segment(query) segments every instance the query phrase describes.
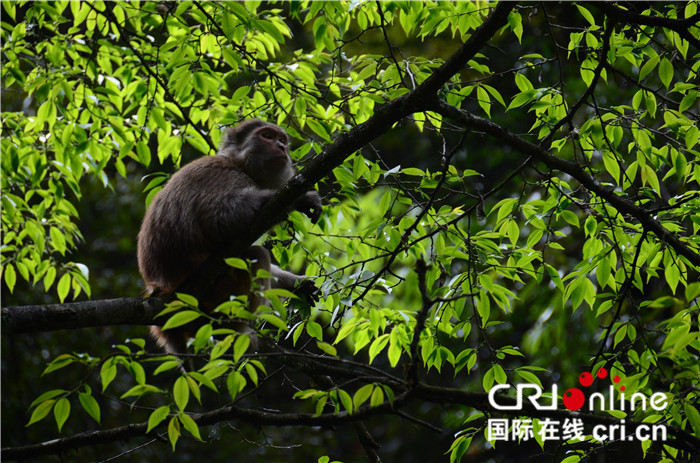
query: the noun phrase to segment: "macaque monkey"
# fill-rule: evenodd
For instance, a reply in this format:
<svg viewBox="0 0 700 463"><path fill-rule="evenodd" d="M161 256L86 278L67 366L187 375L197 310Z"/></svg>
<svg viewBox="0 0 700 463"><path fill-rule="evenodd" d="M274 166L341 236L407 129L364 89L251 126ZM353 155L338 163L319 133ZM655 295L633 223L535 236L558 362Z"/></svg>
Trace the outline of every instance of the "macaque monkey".
<svg viewBox="0 0 700 463"><path fill-rule="evenodd" d="M146 286L146 295L168 297L212 254L223 251L230 239L249 227L262 207L294 174L289 153L289 140L285 131L276 125L253 118L227 130L216 156L206 156L188 164L176 173L155 197L145 215L138 237L138 261L140 271ZM260 246L252 246L241 257L251 259L253 277L258 269L267 270L272 276L272 281L263 281L263 286L288 289L311 297L315 296L316 288L312 281L282 269L271 263L268 251ZM231 269L218 280L200 303L201 308L210 311L233 295L248 295L254 309L260 301L252 292L249 272ZM187 335L185 330L163 330L153 325L151 332L161 346L171 353L185 352ZM321 214L321 201L317 191L310 191L296 203L295 208L309 216L315 224Z"/></svg>

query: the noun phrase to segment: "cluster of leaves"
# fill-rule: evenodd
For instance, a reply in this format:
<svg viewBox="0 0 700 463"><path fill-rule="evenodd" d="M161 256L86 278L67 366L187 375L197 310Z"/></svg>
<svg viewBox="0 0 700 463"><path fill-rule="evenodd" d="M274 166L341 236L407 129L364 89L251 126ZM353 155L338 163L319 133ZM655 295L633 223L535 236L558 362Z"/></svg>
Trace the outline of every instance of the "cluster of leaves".
<svg viewBox="0 0 700 463"><path fill-rule="evenodd" d="M421 378L440 380L445 373L456 387L489 391L494 384L553 383L553 369L571 380L583 364L592 371L604 366L619 375L626 390L649 394L663 387L671 402L664 412L630 411L628 418L669 423L698 435L699 268L685 254L700 250L700 181L697 73L698 26L674 21L697 17L697 2L641 12L642 20L618 7L567 6L575 25L561 28L549 22L547 9L527 14L514 8L497 39L520 47L517 57L504 64L484 48L439 91L444 103L528 134L543 148L577 166L575 173L501 148L509 140L491 139L490 146L446 118L444 108L429 103L410 120L451 148L435 149L431 160L410 152L400 166L387 165L380 153L355 153L328 174L328 206L319 225L312 225L299 212L271 230L268 241L277 262L319 277L322 299L311 313L284 302L285 292L267 292L271 307L248 309L240 299L223 304L215 314L203 314L186 294L165 312L176 311L165 328L174 328L215 315L250 320L264 336L342 363L363 359L365 375L356 380L301 388L295 395L314 416L350 414L394 404L416 378L400 379L387 372L421 365ZM487 2L349 2L259 3L255 2L66 2L4 3L2 76L5 89L19 89L36 105L36 113L3 112L2 167L3 280L11 292L18 276L49 289L55 281L60 301L89 291L86 268L63 258L80 238L73 201L80 200L80 176L106 177L107 166L125 177L127 163L180 162L183 149L213 154L223 127L253 115L275 122L304 143L292 152L295 159L314 156L337 135L373 118L376 107L406 95L428 79L447 56L402 56L390 41L424 43L446 37L462 43L493 11ZM132 375L135 384L118 395L135 403L149 397L150 416L145 433L165 424L174 449L183 428L201 441L191 398L201 405L203 393L228 391L227 401L236 404L268 378L264 354L246 354L250 337L206 323L195 332L192 354L206 365L181 373L181 359L146 353L144 340L134 339L103 359L70 353L54 359L45 373L79 362L98 374L105 393L121 366ZM85 411L99 423L101 412L86 379L72 390L53 389L33 402L30 425L53 413L60 431L70 413L70 397L76 396ZM483 433L482 413L471 413L450 417L460 430L448 452L457 462ZM554 51L527 40L526 28L548 27ZM359 52L356 40L377 35L383 41L380 53ZM307 32L309 42L295 51L286 47L295 26ZM641 215L660 223L674 242L648 228ZM149 200L168 177L160 174L148 184ZM571 463L598 449L593 443L566 458ZM485 162L497 150L504 152L498 169ZM176 378L164 386L153 379L166 371ZM668 445L657 451L676 458L679 449ZM584 187L584 178L593 178L602 193ZM427 262L423 276L413 268Z"/></svg>

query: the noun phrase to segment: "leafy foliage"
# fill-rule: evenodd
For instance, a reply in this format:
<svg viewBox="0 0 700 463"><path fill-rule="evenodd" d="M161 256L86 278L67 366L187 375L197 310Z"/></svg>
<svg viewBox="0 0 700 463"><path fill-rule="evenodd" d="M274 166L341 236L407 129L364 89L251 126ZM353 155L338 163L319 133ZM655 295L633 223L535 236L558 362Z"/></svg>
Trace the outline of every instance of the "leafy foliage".
<svg viewBox="0 0 700 463"><path fill-rule="evenodd" d="M105 355L63 354L52 359L43 374L72 371L74 385L45 391L31 404L28 425L37 426L52 413L60 433L79 408L101 427L107 414L103 393L142 411L140 433L166 435L174 452L184 437L211 442L201 427L228 420L275 425L327 426L353 422L383 430L368 419L378 414L410 416L448 431L454 437L428 459L447 451L454 462L501 445L487 434L487 418L503 416L485 398L497 384L574 385L579 373L607 369L620 380L612 394L665 392L670 404L662 411L635 408L615 417L671 426L668 442L615 442L639 460L690 461L700 445L699 363L700 176L698 82L700 45L698 2L662 5L639 12L616 4L511 4L505 20L455 72L445 74L451 58L495 12L489 2L84 2L3 2L2 281L11 294L22 280L56 294L61 302L92 295L87 265L70 260L82 241L78 218L84 178L96 178L106 187L149 168L144 199L148 202L168 178L164 166L180 166L186 153L215 154L223 128L254 116L282 125L296 142L292 156L302 164L324 161L324 151L356 133L365 122L381 119L387 128L374 146L373 135L323 172L324 215L317 226L296 211L269 232L265 241L282 267L304 268L321 289L321 301L311 308L279 289L266 292L269 306L251 307L241 298L224 303L211 315L199 311L196 298L183 294L164 311L166 329L200 320L187 358L158 354L142 337L130 338ZM607 452L604 442L545 442L540 434L532 453L551 452L553 461L577 461ZM383 113L381 108L413 95L444 76L435 94L411 106L408 116ZM214 323L222 319L247 320L273 348L251 352L249 336ZM537 428L550 415L528 410ZM450 405L441 416L433 403ZM137 422L124 412L120 424ZM357 432L368 454L373 450ZM187 359L196 367L182 370Z"/></svg>

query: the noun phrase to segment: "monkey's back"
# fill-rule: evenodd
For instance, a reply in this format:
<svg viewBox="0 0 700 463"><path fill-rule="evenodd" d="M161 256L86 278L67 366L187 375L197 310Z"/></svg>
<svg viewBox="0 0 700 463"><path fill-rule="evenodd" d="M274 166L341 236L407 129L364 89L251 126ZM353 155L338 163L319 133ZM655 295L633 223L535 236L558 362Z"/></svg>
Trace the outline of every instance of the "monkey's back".
<svg viewBox="0 0 700 463"><path fill-rule="evenodd" d="M254 185L251 179L228 158L221 156L206 156L188 164L175 174L154 198L145 215L138 237L138 262L140 271L146 285L146 293L170 294L216 249L223 245L229 226L231 204L242 190Z"/></svg>

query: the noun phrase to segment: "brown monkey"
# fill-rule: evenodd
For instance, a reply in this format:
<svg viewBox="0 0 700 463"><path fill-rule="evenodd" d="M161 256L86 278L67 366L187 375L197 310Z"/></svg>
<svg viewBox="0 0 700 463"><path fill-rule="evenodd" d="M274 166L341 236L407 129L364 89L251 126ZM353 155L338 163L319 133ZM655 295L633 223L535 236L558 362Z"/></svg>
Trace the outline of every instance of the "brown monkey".
<svg viewBox="0 0 700 463"><path fill-rule="evenodd" d="M289 141L286 132L278 126L252 118L227 131L216 156L206 156L188 164L175 174L155 197L145 215L138 238L138 264L148 295L169 296L213 253L222 251L229 240L247 228L255 219L260 209L294 174L288 147ZM266 287L274 286L312 295L316 290L315 284L301 276L286 271L271 263L268 251L260 246L252 246L242 257L255 261L252 270L254 276L257 269L265 269L273 275L273 281L263 282ZM260 301L250 294L251 281L248 273L233 269L215 283L214 288L200 304L204 310L211 310L233 294L247 294L255 307ZM169 353L184 352L187 334L183 331L172 330L164 331L153 325L150 332ZM296 203L295 208L309 216L315 224L321 214L321 202L317 191L310 191Z"/></svg>

